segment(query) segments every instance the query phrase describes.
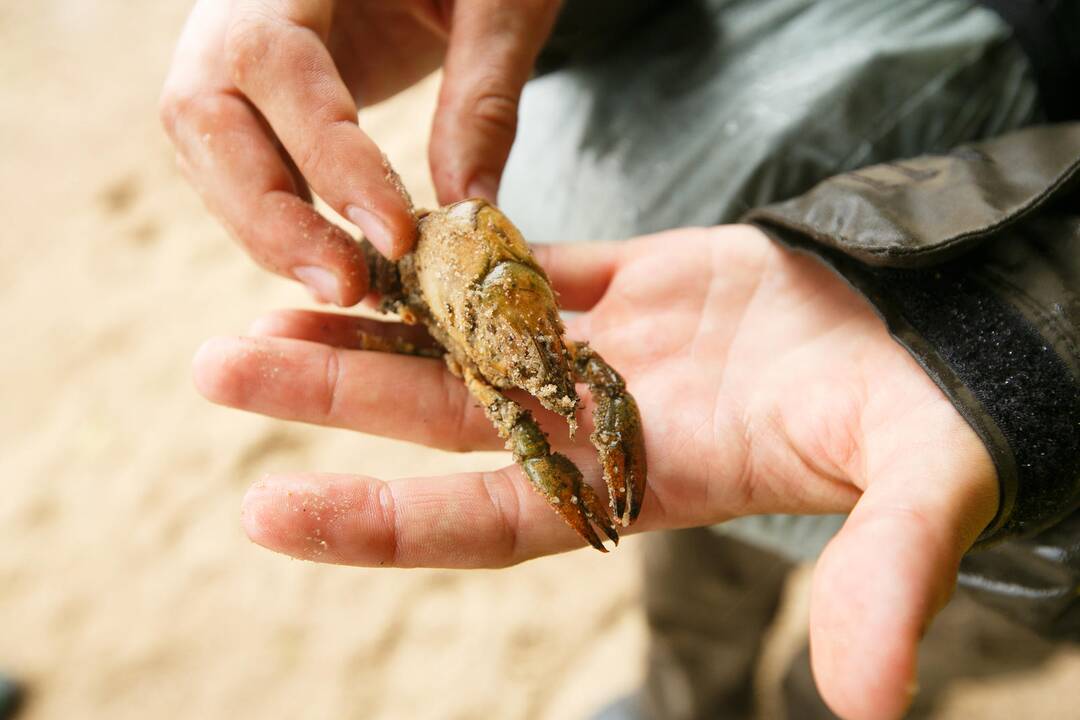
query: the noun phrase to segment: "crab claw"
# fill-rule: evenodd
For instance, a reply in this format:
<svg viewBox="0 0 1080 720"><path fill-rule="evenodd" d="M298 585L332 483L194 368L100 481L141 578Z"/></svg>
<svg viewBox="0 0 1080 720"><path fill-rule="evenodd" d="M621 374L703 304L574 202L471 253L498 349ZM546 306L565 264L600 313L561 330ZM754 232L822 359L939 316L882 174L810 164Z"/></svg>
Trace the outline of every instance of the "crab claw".
<svg viewBox="0 0 1080 720"><path fill-rule="evenodd" d="M637 519L643 502L646 479L646 463L639 411L633 398L627 394L611 396L598 393L596 397L597 405L594 414L596 429L589 438L598 451L615 519L625 527Z"/></svg>
<svg viewBox="0 0 1080 720"><path fill-rule="evenodd" d="M578 534L597 550L608 552L592 526L599 528L613 543L618 544L618 532L602 502L590 486L584 482L581 472L567 457L559 453L524 460L522 466L534 487L547 498L551 505Z"/></svg>
<svg viewBox="0 0 1080 720"><path fill-rule="evenodd" d="M507 441L507 446L533 486L580 536L600 552L607 551L594 529L594 525L617 545L618 533L605 507L591 487L585 482L579 469L564 454L552 453L545 434L529 412L504 396L478 375L473 367L467 365L460 368L470 390L482 403L488 417Z"/></svg>
<svg viewBox="0 0 1080 720"><path fill-rule="evenodd" d="M593 415L595 430L590 436L590 440L598 452L615 520L625 527L638 518L643 501L646 484L647 466L644 440L640 415L636 402L627 390L623 378L587 344L570 342L568 346L574 358L575 371L579 379L587 383L593 396L595 404Z"/></svg>

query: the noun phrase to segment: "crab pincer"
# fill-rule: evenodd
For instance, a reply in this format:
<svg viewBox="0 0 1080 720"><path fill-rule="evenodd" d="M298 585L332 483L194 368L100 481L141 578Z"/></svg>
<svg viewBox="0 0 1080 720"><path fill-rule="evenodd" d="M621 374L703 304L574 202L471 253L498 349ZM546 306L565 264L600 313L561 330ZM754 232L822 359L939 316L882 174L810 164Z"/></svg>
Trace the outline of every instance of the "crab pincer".
<svg viewBox="0 0 1080 720"><path fill-rule="evenodd" d="M574 360L575 373L578 379L588 384L595 405L593 416L595 428L589 439L598 452L614 518L624 527L629 526L639 515L644 496L647 468L640 414L635 400L627 391L622 377L585 343L569 342L569 347Z"/></svg>
<svg viewBox="0 0 1080 720"><path fill-rule="evenodd" d="M598 527L613 543L618 544L618 533L603 504L590 485L585 482L581 472L564 454L553 453L543 431L529 412L491 387L472 368L464 368L463 373L467 385L474 396L482 402L487 416L493 423L502 437L507 440L507 446L535 489L546 498L556 512L583 538L598 551L607 552L592 526Z"/></svg>

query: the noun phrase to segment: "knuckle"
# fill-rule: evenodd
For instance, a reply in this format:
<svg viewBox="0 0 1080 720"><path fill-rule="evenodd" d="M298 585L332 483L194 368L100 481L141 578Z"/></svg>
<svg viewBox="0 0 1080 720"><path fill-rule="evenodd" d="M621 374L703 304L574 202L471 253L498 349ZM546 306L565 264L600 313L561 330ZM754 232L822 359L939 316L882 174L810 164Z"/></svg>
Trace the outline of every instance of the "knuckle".
<svg viewBox="0 0 1080 720"><path fill-rule="evenodd" d="M274 44L274 38L277 33L274 27L263 18L244 18L233 21L227 31L224 46L226 67L233 81L240 87L253 70L264 63Z"/></svg>
<svg viewBox="0 0 1080 720"><path fill-rule="evenodd" d="M231 113L230 99L219 94L210 92L198 92L184 93L165 91L159 102L159 115L164 126L171 138L178 141L188 134L193 133L197 136L217 130L227 124Z"/></svg>
<svg viewBox="0 0 1080 720"><path fill-rule="evenodd" d="M510 93L494 91L488 91L476 95L469 104L469 114L475 122L489 132L493 131L504 134L513 135L516 131L518 112L518 98Z"/></svg>
<svg viewBox="0 0 1080 720"><path fill-rule="evenodd" d="M493 556L499 559L504 567L518 562L520 539L518 531L519 521L522 514L522 498L512 477L508 477L506 469L481 473L480 480L493 511L493 518L497 526L492 542Z"/></svg>
<svg viewBox="0 0 1080 720"><path fill-rule="evenodd" d="M317 178L323 177L327 155L323 151L319 142L308 139L301 142L295 150L289 153L304 177L315 183Z"/></svg>

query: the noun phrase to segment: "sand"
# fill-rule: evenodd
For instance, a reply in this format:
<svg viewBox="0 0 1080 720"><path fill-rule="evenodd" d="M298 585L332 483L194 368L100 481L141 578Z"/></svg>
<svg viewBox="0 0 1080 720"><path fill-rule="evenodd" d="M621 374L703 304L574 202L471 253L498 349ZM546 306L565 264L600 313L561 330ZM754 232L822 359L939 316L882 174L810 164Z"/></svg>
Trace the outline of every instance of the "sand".
<svg viewBox="0 0 1080 720"><path fill-rule="evenodd" d="M197 345L210 334L241 333L258 315L276 307L313 306L302 288L261 272L233 245L180 177L155 115L156 95L189 3L53 0L30 3L0 3L0 213L6 229L0 248L0 312L8 335L0 347L0 488L0 669L28 681L32 694L25 718L579 718L639 683L646 638L640 606L639 539L632 538L608 557L585 550L497 572L397 571L322 566L281 557L250 544L239 529L238 504L245 487L269 469L359 472L388 477L496 467L504 455L450 455L343 431L298 426L211 406L193 391L188 364ZM1062 653L1041 671L958 689L947 717L1042 717L1032 706L1055 712L1080 681L1080 656ZM421 207L434 203L425 163L425 139L437 81L433 79L362 117ZM801 637L803 582L769 657L779 657Z"/></svg>

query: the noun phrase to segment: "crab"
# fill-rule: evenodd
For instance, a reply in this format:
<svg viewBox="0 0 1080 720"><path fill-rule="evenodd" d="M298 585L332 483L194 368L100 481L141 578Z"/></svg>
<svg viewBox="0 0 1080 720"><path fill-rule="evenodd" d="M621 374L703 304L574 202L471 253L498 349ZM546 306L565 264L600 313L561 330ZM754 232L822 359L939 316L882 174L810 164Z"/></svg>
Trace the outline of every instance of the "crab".
<svg viewBox="0 0 1080 720"><path fill-rule="evenodd" d="M472 396L479 402L531 484L574 531L597 550L607 552L595 529L617 544L619 525L626 527L638 517L644 496L647 468L640 413L621 376L585 342L567 341L555 294L544 271L536 261L520 232L499 209L481 199L470 199L418 214L418 240L414 250L395 263L386 259L365 240L360 241L369 269L372 290L381 296L380 310L397 314L407 324L422 323L439 347L432 348L383 337L363 336L361 345L370 350L443 357L450 371L463 380ZM574 383L586 383L594 400L592 443L598 453L609 498L610 513L573 461L552 449L532 413L503 393L516 388L529 393L545 408L564 418L573 439L580 400Z"/></svg>

